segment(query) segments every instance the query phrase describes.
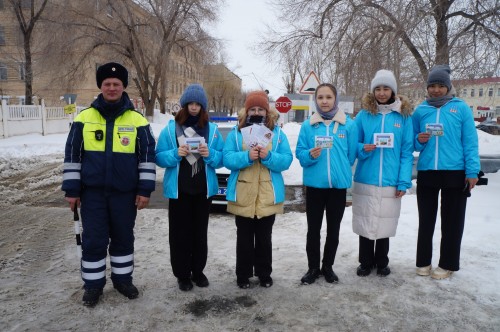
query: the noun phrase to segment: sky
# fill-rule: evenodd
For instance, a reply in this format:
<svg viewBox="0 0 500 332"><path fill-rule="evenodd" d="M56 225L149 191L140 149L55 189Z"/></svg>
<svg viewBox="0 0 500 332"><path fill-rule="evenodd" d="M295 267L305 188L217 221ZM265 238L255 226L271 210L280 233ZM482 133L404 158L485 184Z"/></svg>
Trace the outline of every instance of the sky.
<svg viewBox="0 0 500 332"><path fill-rule="evenodd" d="M192 332L223 331L424 331L498 331L500 324L500 287L499 212L500 172L486 174L490 185L475 188L468 202L461 257L461 268L448 279L439 281L415 275L415 255L418 224L415 184L402 199L402 209L396 236L390 240L389 265L393 273L384 278L372 274L365 278L356 277L358 238L352 231L352 207L346 208L340 231L340 242L333 268L340 279L339 284L327 284L322 277L310 286L300 285L300 277L308 270L305 249L307 221L305 212L293 212L277 215L273 230L273 287L259 288L257 278L251 278L251 289L242 290L237 287L235 273L235 217L229 214L211 214L208 231L208 261L205 271L211 286L186 292L179 291L170 266L168 216L167 208L148 208L138 212L135 230L134 281L140 292L139 299L127 300L108 283L99 304L92 310L81 305L82 291L72 218L69 208L33 205L29 203L50 183L60 185L66 134L26 135L0 139L0 255L0 299L1 307L0 331L188 331ZM478 131L481 154L500 155L500 137ZM300 184L301 168L294 157L294 163L284 174L286 185ZM296 123L286 123L283 128L294 152L300 126ZM439 259L440 221L438 216L434 238L433 267L437 266ZM151 126L157 138L168 118L157 113ZM34 176L16 182L25 171ZM326 229L323 225L321 237L324 242ZM54 169L54 161L59 161L61 167Z"/></svg>
<svg viewBox="0 0 500 332"><path fill-rule="evenodd" d="M259 42L266 29L265 24L273 24L274 17L273 10L266 0L255 0L251 1L243 0L226 0L225 4L220 10L220 16L216 23L208 29L214 37L219 38L225 41L225 53L228 55L226 60L228 68L238 75L242 80L242 87L244 91L259 89L269 90L272 97L275 99L284 94L285 90L280 71L276 69L276 64L268 62L264 56L255 53L256 42Z"/></svg>

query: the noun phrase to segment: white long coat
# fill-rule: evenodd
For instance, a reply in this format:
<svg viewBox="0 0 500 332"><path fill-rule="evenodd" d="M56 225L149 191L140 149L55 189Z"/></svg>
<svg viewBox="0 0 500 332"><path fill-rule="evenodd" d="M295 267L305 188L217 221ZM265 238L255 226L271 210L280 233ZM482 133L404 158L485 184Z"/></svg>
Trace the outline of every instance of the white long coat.
<svg viewBox="0 0 500 332"><path fill-rule="evenodd" d="M352 192L352 208L353 216L352 225L354 233L373 240L391 237L395 237L401 206L401 198L395 198L397 187L382 187L354 182Z"/></svg>

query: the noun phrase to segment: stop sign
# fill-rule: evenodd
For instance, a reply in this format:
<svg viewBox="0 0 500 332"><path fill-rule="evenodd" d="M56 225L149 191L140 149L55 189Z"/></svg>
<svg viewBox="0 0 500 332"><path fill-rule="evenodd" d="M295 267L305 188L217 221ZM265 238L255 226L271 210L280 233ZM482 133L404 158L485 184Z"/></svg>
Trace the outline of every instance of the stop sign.
<svg viewBox="0 0 500 332"><path fill-rule="evenodd" d="M276 109L281 113L286 113L290 110L292 106L292 102L291 101L288 97L284 96L280 96L276 101L275 104Z"/></svg>

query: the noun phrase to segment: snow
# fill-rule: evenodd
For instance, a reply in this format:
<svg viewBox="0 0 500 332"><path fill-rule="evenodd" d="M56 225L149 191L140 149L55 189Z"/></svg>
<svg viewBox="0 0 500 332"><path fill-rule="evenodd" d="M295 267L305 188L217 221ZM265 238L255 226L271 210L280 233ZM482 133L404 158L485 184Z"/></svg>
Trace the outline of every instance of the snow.
<svg viewBox="0 0 500 332"><path fill-rule="evenodd" d="M346 208L340 232L340 241L334 268L340 279L339 284L327 284L322 277L314 285L300 286L300 279L307 269L305 246L307 226L305 213L292 212L277 216L273 234L273 269L274 287L262 289L254 278L251 289L241 290L236 286L235 267L235 218L228 214L212 214L209 227L209 257L205 271L211 283L208 288L195 288L190 292L181 292L171 271L168 242L168 214L166 209L147 209L139 211L135 230L136 240L134 281L141 293L137 300L128 300L116 292L109 281L100 303L92 310L81 305L82 292L70 211L59 207L12 206L1 202L0 271L1 331L63 330L70 331L359 331L500 331L500 266L498 200L500 189L500 172L486 175L490 185L475 188L468 202L465 230L462 244L461 269L445 281L415 275L415 261L418 224L416 197L413 190L404 197L397 235L391 239L389 256L392 273L385 279L372 274L364 278L356 277L358 238L352 231L350 206ZM10 175L38 164L55 160L61 163L67 134L49 136L29 135L0 139L0 177L2 197L12 200L17 193L5 183ZM481 154L500 155L500 137L478 131ZM295 158L291 168L284 173L287 185L301 184L302 170ZM283 128L294 151L300 124L288 122ZM437 266L439 257L440 223L438 218L434 238L433 266ZM167 119L156 115L151 125L157 137ZM322 240L327 235L323 225Z"/></svg>

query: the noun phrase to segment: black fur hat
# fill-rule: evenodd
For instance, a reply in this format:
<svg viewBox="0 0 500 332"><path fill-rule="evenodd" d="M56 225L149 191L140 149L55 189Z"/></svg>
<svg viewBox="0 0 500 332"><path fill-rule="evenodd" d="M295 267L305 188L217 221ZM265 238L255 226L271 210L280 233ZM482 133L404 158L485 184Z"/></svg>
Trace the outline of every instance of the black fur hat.
<svg viewBox="0 0 500 332"><path fill-rule="evenodd" d="M122 81L125 89L128 84L128 72L126 68L122 65L114 62L110 62L105 64L98 67L96 74L96 80L98 88L100 89L103 81L108 78L116 78Z"/></svg>

